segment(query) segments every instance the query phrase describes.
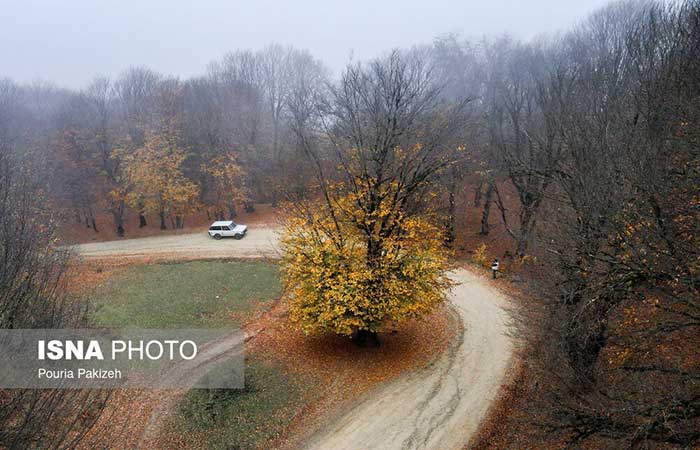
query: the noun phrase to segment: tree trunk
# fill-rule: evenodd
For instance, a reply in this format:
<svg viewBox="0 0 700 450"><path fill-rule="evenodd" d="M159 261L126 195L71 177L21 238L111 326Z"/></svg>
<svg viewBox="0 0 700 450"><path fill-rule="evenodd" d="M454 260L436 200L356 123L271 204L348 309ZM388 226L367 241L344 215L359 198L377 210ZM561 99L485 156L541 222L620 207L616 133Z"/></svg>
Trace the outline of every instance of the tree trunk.
<svg viewBox="0 0 700 450"><path fill-rule="evenodd" d="M520 234L518 237L516 245L515 255L522 258L524 256L527 249L528 244L528 240L525 236L524 234Z"/></svg>
<svg viewBox="0 0 700 450"><path fill-rule="evenodd" d="M473 204L475 208L481 206L482 190L483 184L483 180L478 183L478 184L474 189L474 199Z"/></svg>
<svg viewBox="0 0 700 450"><path fill-rule="evenodd" d="M140 212L139 213L139 228L142 228L146 226L147 224L146 218L142 211Z"/></svg>
<svg viewBox="0 0 700 450"><path fill-rule="evenodd" d="M489 219L490 211L494 189L493 182L489 182L487 188L485 196L483 209L482 213L480 233L482 235L488 235L490 231Z"/></svg>
<svg viewBox="0 0 700 450"><path fill-rule="evenodd" d="M159 212L160 224L160 229L162 230L166 230L167 228L165 221L165 213L162 211Z"/></svg>
<svg viewBox="0 0 700 450"><path fill-rule="evenodd" d="M116 228L116 233L118 237L124 237L125 231L123 224L124 201L118 201L114 207L112 211Z"/></svg>
<svg viewBox="0 0 700 450"><path fill-rule="evenodd" d="M90 221L90 226L97 234L98 230L96 224L96 218L93 210L91 206L89 205L88 204L86 215L86 222L88 217Z"/></svg>
<svg viewBox="0 0 700 450"><path fill-rule="evenodd" d="M521 257L525 256L535 224L534 215L534 207L525 207L520 216L520 231L517 235L516 244L516 250L515 252L516 256Z"/></svg>
<svg viewBox="0 0 700 450"><path fill-rule="evenodd" d="M353 334L352 338L356 345L360 347L367 347L367 346L375 348L381 345L378 335L378 333L368 330L360 329Z"/></svg>
<svg viewBox="0 0 700 450"><path fill-rule="evenodd" d="M228 206L229 218L229 220L233 220L237 215L237 213L235 203L231 202Z"/></svg>
<svg viewBox="0 0 700 450"><path fill-rule="evenodd" d="M451 245L455 240L455 212L456 208L455 201L455 197L456 183L452 182L450 186L448 197L448 210L447 227L447 231L445 240L447 245Z"/></svg>
<svg viewBox="0 0 700 450"><path fill-rule="evenodd" d="M280 176L281 157L279 149L278 139L279 131L279 115L273 117L273 162L275 175ZM272 191L271 206L275 209L278 205L278 197L277 186L274 184L272 184Z"/></svg>
<svg viewBox="0 0 700 450"><path fill-rule="evenodd" d="M247 213L251 213L255 212L255 206L254 202L250 201L246 201L244 204L245 212Z"/></svg>

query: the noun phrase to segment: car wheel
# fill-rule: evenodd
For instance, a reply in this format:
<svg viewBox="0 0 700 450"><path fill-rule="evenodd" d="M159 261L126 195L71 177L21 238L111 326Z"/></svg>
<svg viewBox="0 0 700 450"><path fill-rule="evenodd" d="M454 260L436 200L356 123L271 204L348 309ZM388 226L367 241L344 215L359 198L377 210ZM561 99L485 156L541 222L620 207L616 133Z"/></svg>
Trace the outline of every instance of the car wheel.
<svg viewBox="0 0 700 450"><path fill-rule="evenodd" d="M223 237L219 234L215 234L213 237L214 239L219 240Z"/></svg>
<svg viewBox="0 0 700 450"><path fill-rule="evenodd" d="M243 238L243 235L241 234L237 234L234 236L234 240L235 239L239 240Z"/></svg>

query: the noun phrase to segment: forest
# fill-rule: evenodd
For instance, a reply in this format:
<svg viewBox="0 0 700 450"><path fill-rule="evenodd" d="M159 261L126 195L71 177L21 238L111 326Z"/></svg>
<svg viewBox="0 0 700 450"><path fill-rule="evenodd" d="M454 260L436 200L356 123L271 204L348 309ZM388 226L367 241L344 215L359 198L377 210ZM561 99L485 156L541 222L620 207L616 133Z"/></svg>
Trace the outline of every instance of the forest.
<svg viewBox="0 0 700 450"><path fill-rule="evenodd" d="M63 273L69 257L56 232L61 227L83 227L96 236L110 231L128 239L136 227L154 223L162 230L182 229L197 213L213 220L229 220L266 203L312 221L307 237L326 232L340 253L348 222L367 238L367 253L383 259L394 248L383 244L401 233L425 238L400 242L413 253L452 251L460 235L488 235L497 223L507 231L507 251L496 256L509 265L533 297L519 308L515 332L523 343L530 400L521 403L527 423L506 418L512 444L524 426L535 429L540 449L561 441L571 448L693 448L700 443L700 1L690 0L672 3L624 1L610 4L561 34L523 42L506 35L473 40L445 34L430 44L391 50L371 61L351 62L338 78L308 51L274 43L260 50L236 50L209 64L199 77L180 79L142 67L129 68L114 78L99 77L78 91L43 82L24 84L0 78L0 328L49 328L79 324L88 306L67 295ZM0 391L0 447L71 448L87 430L104 404L105 396L96 392ZM460 229L458 208L467 203L479 208L478 229ZM449 284L425 265L410 268L441 289ZM66 429L57 436L40 425L51 417ZM356 324L337 322L330 328L343 333ZM109 215L111 231L99 226L97 217ZM419 293L431 303L437 294L427 288ZM298 313L313 329L313 312ZM421 218L397 228L401 216ZM138 224L127 225L126 214L138 215ZM303 250L305 244L291 239L288 244ZM367 330L374 330L373 317L367 317Z"/></svg>

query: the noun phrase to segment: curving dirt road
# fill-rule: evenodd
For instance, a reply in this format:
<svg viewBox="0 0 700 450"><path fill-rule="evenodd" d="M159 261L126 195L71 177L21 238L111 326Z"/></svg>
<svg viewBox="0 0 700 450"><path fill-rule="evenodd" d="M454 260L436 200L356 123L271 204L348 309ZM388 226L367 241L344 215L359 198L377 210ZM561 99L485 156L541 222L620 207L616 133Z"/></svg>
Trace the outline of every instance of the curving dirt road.
<svg viewBox="0 0 700 450"><path fill-rule="evenodd" d="M507 299L490 287L485 279L463 269L457 269L450 274L456 284L450 295L450 300L462 321L463 329L449 349L434 363L421 371L406 375L383 386L346 411L309 439L306 448L316 450L435 449L448 450L464 448L486 415L504 380L513 354L514 344L508 333ZM242 240L213 240L203 233L96 243L73 246L77 253L86 257L165 255L180 255L186 257L274 257L278 255L276 233L270 229L250 230L248 236Z"/></svg>
<svg viewBox="0 0 700 450"><path fill-rule="evenodd" d="M310 440L307 449L339 450L346 449L438 449L443 450L462 449L477 429L499 391L509 365L514 346L507 333L508 316L504 309L508 302L502 296L487 286L483 279L463 269L452 272L451 277L457 284L449 296L463 323L464 330L442 357L428 368L401 378L368 395L365 399Z"/></svg>

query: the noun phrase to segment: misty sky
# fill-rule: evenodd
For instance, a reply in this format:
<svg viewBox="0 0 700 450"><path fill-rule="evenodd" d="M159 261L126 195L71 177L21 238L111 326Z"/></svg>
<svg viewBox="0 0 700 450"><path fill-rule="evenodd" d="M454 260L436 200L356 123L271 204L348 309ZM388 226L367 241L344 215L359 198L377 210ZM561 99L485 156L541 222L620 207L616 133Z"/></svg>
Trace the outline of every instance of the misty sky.
<svg viewBox="0 0 700 450"><path fill-rule="evenodd" d="M9 77L21 82L49 80L66 87L82 87L96 74L114 76L130 65L145 65L162 73L187 77L204 73L207 64L233 49L244 48L256 49L275 42L308 49L337 73L351 58L363 60L377 55L390 48L430 42L440 34L457 33L468 38L507 32L523 38L565 29L609 1L599 0L348 0L341 1L303 0L286 1L242 0L0 0L0 77Z"/></svg>

